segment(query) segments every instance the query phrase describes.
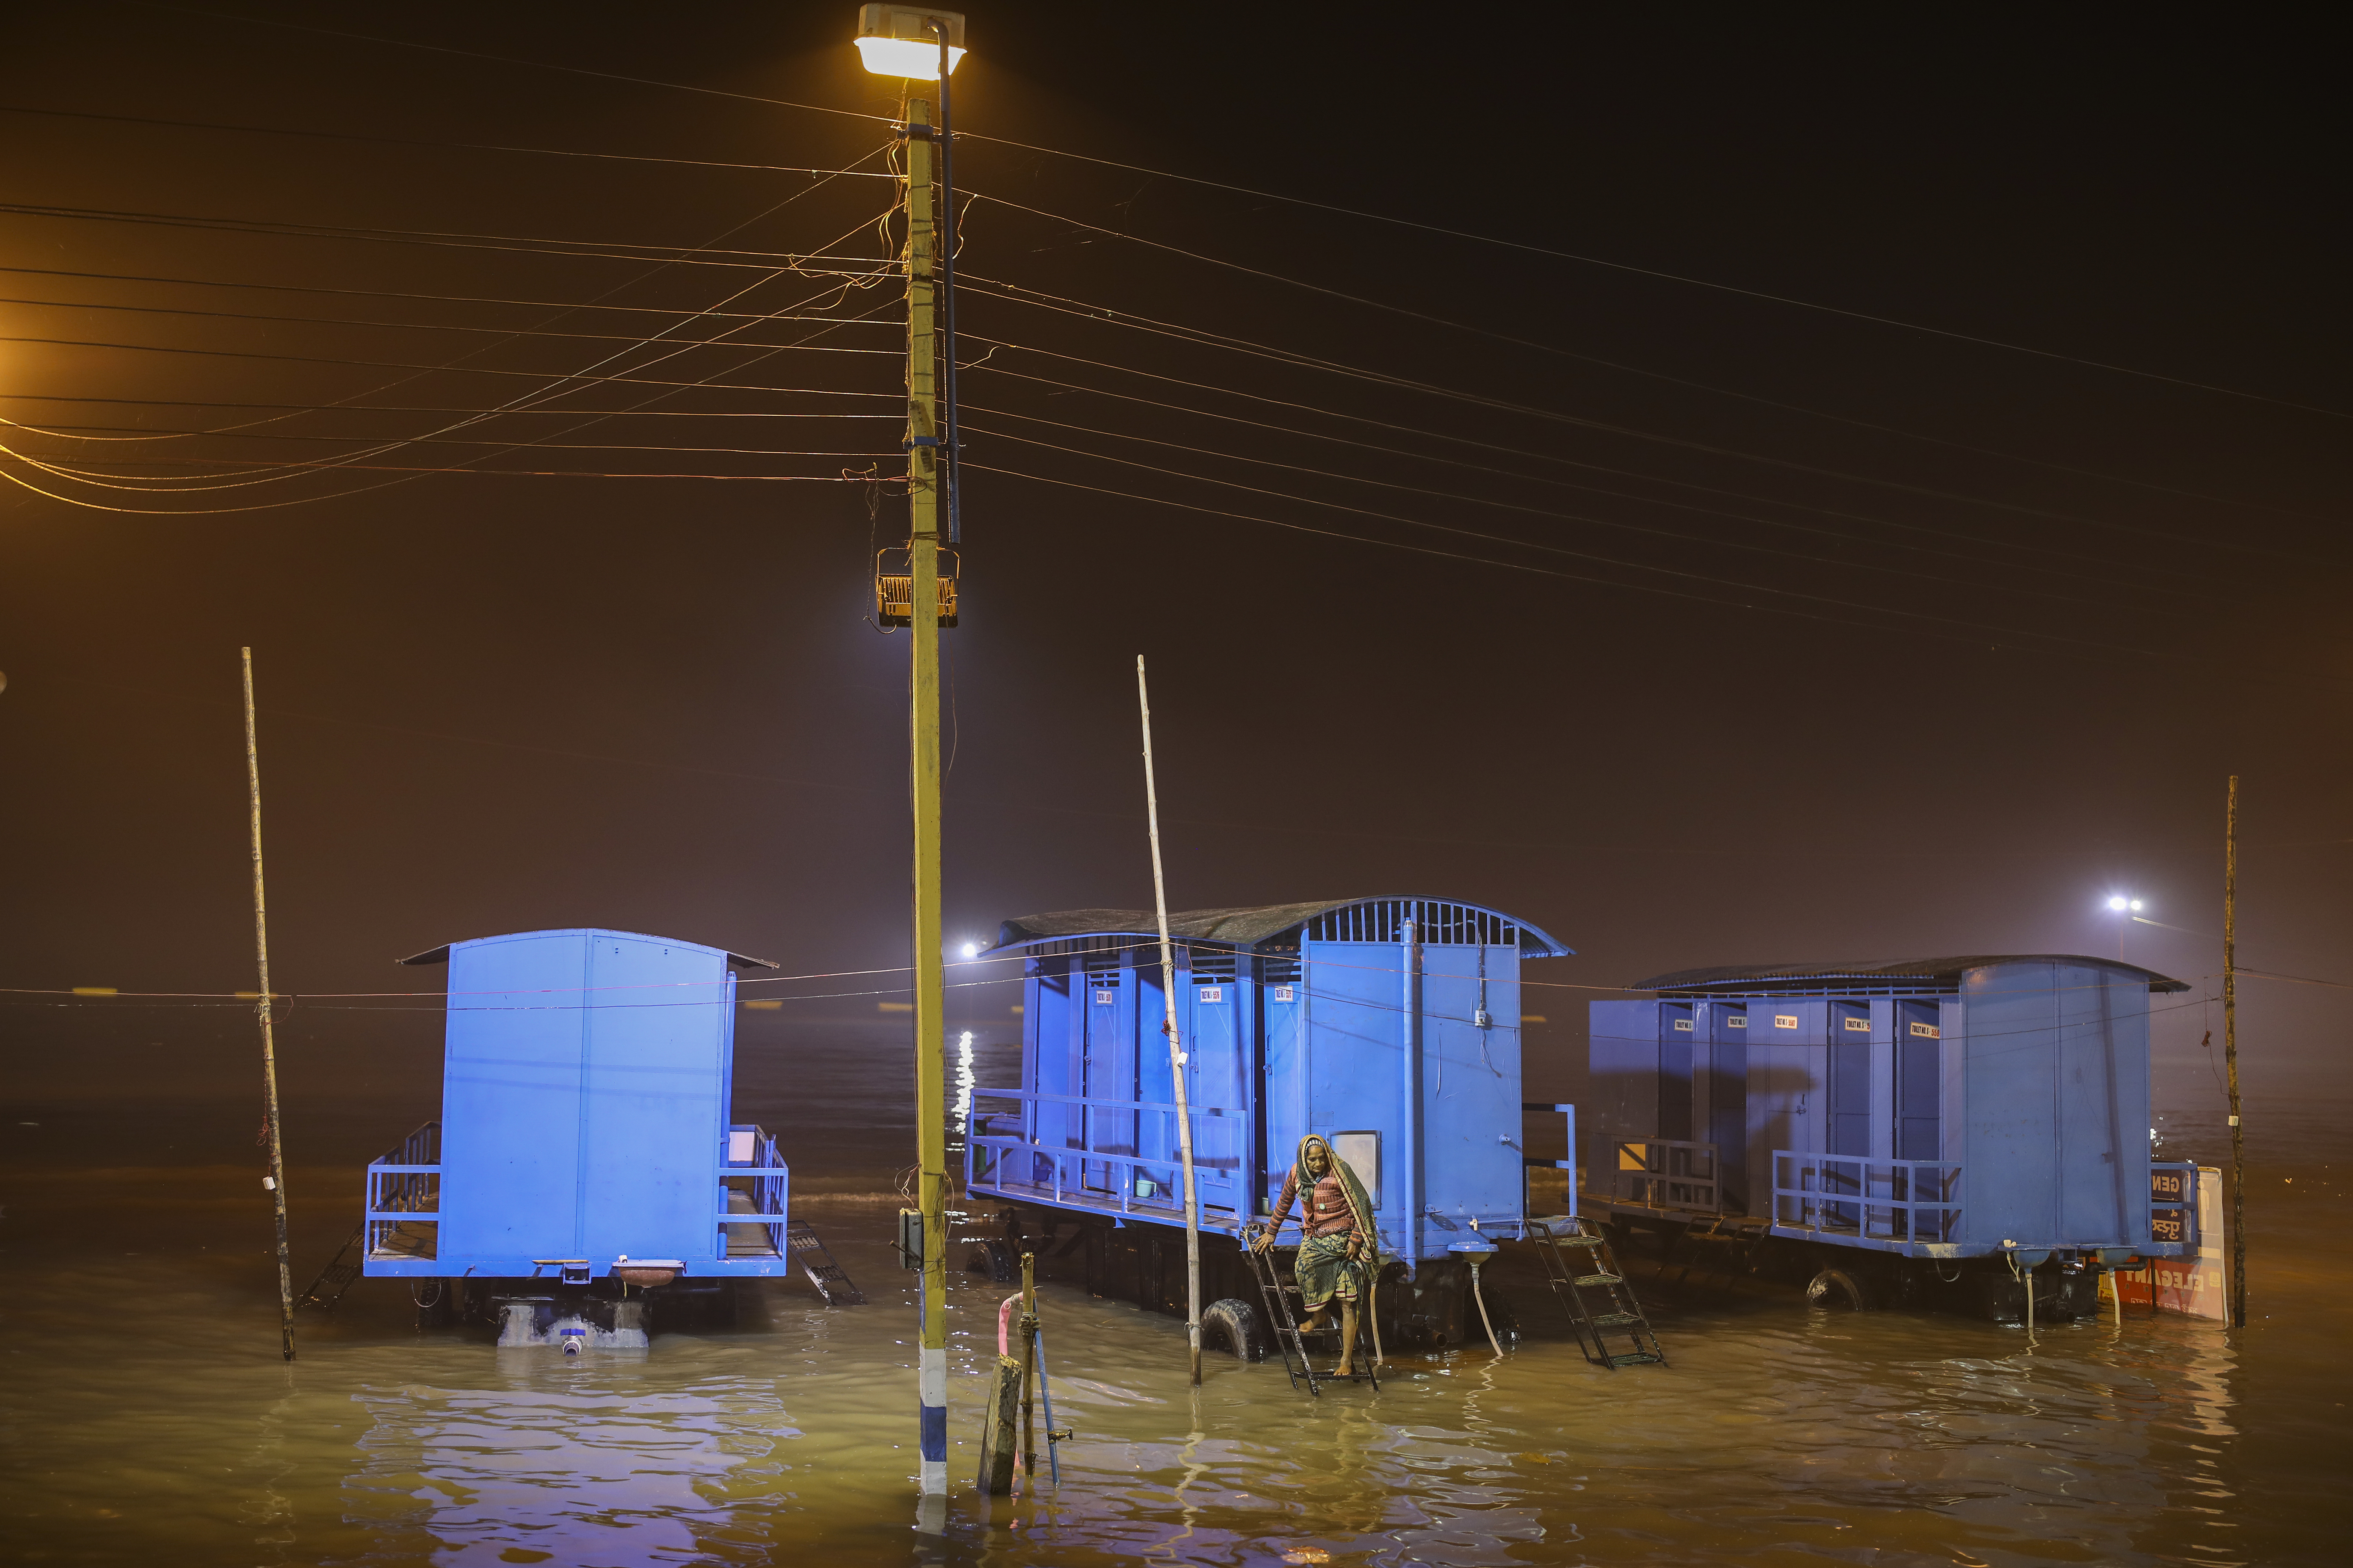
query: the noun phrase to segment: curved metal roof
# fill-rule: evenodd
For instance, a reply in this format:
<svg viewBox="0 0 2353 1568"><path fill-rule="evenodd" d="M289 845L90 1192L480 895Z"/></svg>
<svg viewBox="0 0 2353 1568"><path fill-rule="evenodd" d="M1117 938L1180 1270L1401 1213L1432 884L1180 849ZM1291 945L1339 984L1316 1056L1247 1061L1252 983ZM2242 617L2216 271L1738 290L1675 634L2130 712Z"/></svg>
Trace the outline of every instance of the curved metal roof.
<svg viewBox="0 0 2353 1568"><path fill-rule="evenodd" d="M511 933L464 941L469 942L489 942L536 937L575 935L623 937L704 952L723 953L730 967L779 968L778 963L690 942L647 933L630 932L604 928L558 928L545 931ZM396 961L399 964L415 966L440 964L448 961L452 946L464 943L447 943Z"/></svg>
<svg viewBox="0 0 2353 1568"><path fill-rule="evenodd" d="M1253 947L1326 912L1383 900L1450 904L1492 915L1516 927L1525 956L1570 956L1574 951L1524 921L1499 910L1461 900L1404 895L1381 895L1361 898L1316 900L1265 906L1191 910L1169 915L1171 938L1195 942L1207 942L1240 948ZM1138 935L1157 938L1159 922L1154 910L1087 909L1019 916L1003 921L994 951L1046 940L1100 935Z"/></svg>
<svg viewBox="0 0 2353 1568"><path fill-rule="evenodd" d="M2122 961L2074 954L1985 954L1893 961L1831 961L1815 963L1727 966L1677 971L1636 982L1627 989L1666 993L1737 994L1757 990L1759 982L1778 989L1837 989L1841 984L1878 989L1907 981L1928 985L1957 986L1963 971L1997 964L2042 963L2124 970L2146 977L2152 992L2173 993L2189 990L2189 984Z"/></svg>

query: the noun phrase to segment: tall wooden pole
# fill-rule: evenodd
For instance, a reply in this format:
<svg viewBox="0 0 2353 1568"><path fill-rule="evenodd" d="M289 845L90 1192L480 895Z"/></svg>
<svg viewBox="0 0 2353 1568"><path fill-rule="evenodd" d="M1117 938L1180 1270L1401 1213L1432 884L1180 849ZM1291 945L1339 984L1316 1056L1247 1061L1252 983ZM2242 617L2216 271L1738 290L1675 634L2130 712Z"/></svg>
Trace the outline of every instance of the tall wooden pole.
<svg viewBox="0 0 2353 1568"><path fill-rule="evenodd" d="M1166 1014L1165 1030L1169 1048L1182 1171L1187 1243L1187 1331L1190 1357L1190 1381L1196 1387L1201 1384L1200 1293L1198 1205L1186 1070L1188 1056L1180 1040L1173 955L1157 822L1156 794L1145 660L1139 654L1137 667L1147 798L1148 821L1157 914Z"/></svg>
<svg viewBox="0 0 2353 1568"><path fill-rule="evenodd" d="M259 980L258 1016L260 1037L269 1165L269 1184L274 1198L279 1290L281 1306L281 1347L284 1360L295 1359L287 1198L274 1047L271 987L269 963L256 722L250 648L241 648L255 931Z"/></svg>
<svg viewBox="0 0 2353 1568"><path fill-rule="evenodd" d="M942 514L938 404L937 264L941 237L935 200L930 104L913 97L905 103L908 341L907 483L911 504L910 690L914 1043L923 1239L919 1397L920 1489L926 1493L946 1490L945 1085L941 844L942 795L940 722L938 557Z"/></svg>
<svg viewBox="0 0 2353 1568"><path fill-rule="evenodd" d="M2226 814L2226 870L2224 925L2223 1000L2226 1067L2232 1156L2232 1201L2231 1323L2243 1328L2247 1321L2247 1292L2245 1261L2243 1131L2235 1034L2235 918L2237 775L2229 778Z"/></svg>

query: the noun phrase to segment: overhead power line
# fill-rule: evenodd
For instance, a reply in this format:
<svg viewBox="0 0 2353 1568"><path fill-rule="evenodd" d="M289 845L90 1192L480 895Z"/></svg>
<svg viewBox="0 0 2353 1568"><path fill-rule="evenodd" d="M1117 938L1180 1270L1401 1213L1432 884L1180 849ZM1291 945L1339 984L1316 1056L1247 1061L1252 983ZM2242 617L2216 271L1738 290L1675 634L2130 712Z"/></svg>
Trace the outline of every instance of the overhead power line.
<svg viewBox="0 0 2353 1568"><path fill-rule="evenodd" d="M2143 369L1671 271L1442 226L1011 139L961 132L957 139L983 142L1335 214L1809 310L2136 378L2338 418L2353 418L2353 413ZM157 9L621 82L883 123L895 123L890 117L741 92L286 21L141 0Z"/></svg>
<svg viewBox="0 0 2353 1568"><path fill-rule="evenodd" d="M1624 582L1553 568L1506 561L1256 515L967 461L965 467L1045 484L1206 515L1226 517L1329 539L1615 589L1684 600L1720 609L1737 608L1836 626L1850 631L1862 629L1852 614L1834 616L1776 605L1729 600L1680 589ZM1978 644L1986 636L2037 639L2034 644L2012 642L2014 647L2036 647L2044 639L2066 644L2078 651L2112 653L2140 658L2168 658L2164 653L2006 628L1983 627L1938 616L1919 616L1977 633L1965 638L1937 629L1911 634ZM1843 610L1912 618L1920 615L1883 605L1840 605ZM1741 591L1785 594L1749 583L1725 582L1724 585Z"/></svg>
<svg viewBox="0 0 2353 1568"><path fill-rule="evenodd" d="M1989 625L1891 605L1856 602L1820 594L1771 587L1750 580L1726 578L1678 567L1663 566L1361 508L1163 468L1133 459L1112 457L999 432L983 432L1029 445L1275 500L1321 507L1377 521L1448 533L1489 543L1696 583L1849 610L1967 628L2009 638L2034 638L2078 647L2151 657L2149 650L2119 647L2052 633ZM1392 543L1353 536L1368 542ZM1486 560L1487 564L1512 564Z"/></svg>
<svg viewBox="0 0 2353 1568"><path fill-rule="evenodd" d="M277 18L221 12L192 6L164 4L160 0L138 0L151 8L248 25L269 26L567 74L884 123L895 123L890 117L728 90L672 82L607 71L326 27Z"/></svg>
<svg viewBox="0 0 2353 1568"><path fill-rule="evenodd" d="M1825 313L1927 335L2200 391L2338 418L2353 418L2353 413L2116 363L1692 276L1214 180L980 133L960 133L960 139L991 142L1373 222L1382 223L1742 297Z"/></svg>
<svg viewBox="0 0 2353 1568"><path fill-rule="evenodd" d="M83 208L30 204L0 203L0 213L72 221L107 222L282 237L500 251L551 257L751 268L784 266L817 275L868 277L895 266L895 258L819 255L638 244L615 241L580 241L527 237L393 229ZM828 270L828 266L861 268L850 275Z"/></svg>
<svg viewBox="0 0 2353 1568"><path fill-rule="evenodd" d="M1268 405L1316 414L1372 427L1421 434L1474 447L1508 451L1533 460L1620 473L1628 472L1522 447L1503 447L1472 439L1419 430L1414 427L1373 419L1321 405L1170 376L1129 366L1097 361L1029 345L1017 344L968 331L963 334L969 341L1137 376L1146 379L1238 398ZM2109 558L2040 545L2002 543L1999 547L2029 553L2044 553L2089 562L2107 562ZM1820 470L1767 458L1757 458L1755 461L1835 478L1855 478L1831 470ZM1973 498L1902 485L1892 481L1869 481L1864 482L1887 484L1900 489L1911 489L1936 498L1969 502ZM1889 526L1913 528L1919 531L1947 534L1951 537L1970 538L1974 536L1914 525L1889 522ZM966 368L1017 375L1022 373L1008 371L993 363L976 363ZM1460 396L1462 401L1493 405L1470 395L1454 395L1439 388L1439 395ZM2036 513L2056 521L2079 521L2065 514ZM1697 447L1697 443L1686 443L1669 437L1658 437L1661 441L1673 445ZM2020 510L1996 502L1978 502L2005 510ZM1743 495L1745 499L1759 499L1734 491L1713 490L1712 493ZM1660 483L1688 485L1687 480L1658 479ZM1830 515L1855 517L1859 514L1831 511ZM1538 410L1529 410L1539 417L1552 417ZM1516 405L1504 405L1505 411L1519 411ZM2176 575L2189 576L2188 573L2168 573ZM1715 450L1704 447L1698 447L1703 452ZM1689 486L1694 489L1707 489L1711 487ZM1978 539L1979 543L1998 543ZM1808 507L1813 510L1829 510ZM1377 381L1385 378L1367 377ZM1776 503L1799 505L1803 503ZM1725 454L1737 457L1743 454Z"/></svg>
<svg viewBox="0 0 2353 1568"><path fill-rule="evenodd" d="M1923 544L1724 510L1659 496L1650 496L1498 468L1492 462L1446 458L1390 443L1363 440L1039 376L992 363L981 367L992 374L1279 435L1304 438L1398 458L1462 469L1515 482L1569 490L1759 525L1952 559L1984 562L1989 549L2051 554L2062 559L2105 562L2106 558L2013 544L1963 532L1613 468L1542 452L1271 400L1274 405L1325 415L1376 429L1456 445L1471 449L1599 473L1715 496L1967 543L1975 551L1942 550ZM2038 563L2035 569L2047 574L2115 586L2114 569L2095 575ZM2144 584L2145 590L2176 595L2188 591ZM2200 584L2206 579L2169 573Z"/></svg>
<svg viewBox="0 0 2353 1568"><path fill-rule="evenodd" d="M1015 290L994 298L1233 353L1569 426L1799 472L2083 526L2145 534L2195 548L2211 542L2142 527L1806 463L1547 409L1487 395L1465 392L1389 372L1377 371L1080 301L1065 300L985 278L972 278L972 283ZM2245 552L2289 560L2308 559L2284 551L2242 542L2231 547ZM968 332L975 342L995 342Z"/></svg>
<svg viewBox="0 0 2353 1568"><path fill-rule="evenodd" d="M356 133L185 121L7 105L0 105L0 113L75 119L106 122L467 152L488 152L554 157L775 173L789 173L888 179L896 179L896 174L884 171L867 172L500 144L459 142Z"/></svg>

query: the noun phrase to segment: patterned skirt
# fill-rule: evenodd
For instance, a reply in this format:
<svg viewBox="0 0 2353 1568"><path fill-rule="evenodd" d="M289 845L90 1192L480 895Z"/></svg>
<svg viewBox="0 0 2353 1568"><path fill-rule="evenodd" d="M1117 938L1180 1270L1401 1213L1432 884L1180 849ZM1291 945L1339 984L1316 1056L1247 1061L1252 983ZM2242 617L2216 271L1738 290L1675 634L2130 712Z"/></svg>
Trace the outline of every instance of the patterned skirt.
<svg viewBox="0 0 2353 1568"><path fill-rule="evenodd" d="M1296 1258L1295 1271L1305 1306L1311 1310L1324 1305L1335 1295L1344 1301L1356 1301L1364 1268L1362 1259L1351 1261L1346 1255L1354 1234L1340 1234L1310 1238L1303 1243Z"/></svg>

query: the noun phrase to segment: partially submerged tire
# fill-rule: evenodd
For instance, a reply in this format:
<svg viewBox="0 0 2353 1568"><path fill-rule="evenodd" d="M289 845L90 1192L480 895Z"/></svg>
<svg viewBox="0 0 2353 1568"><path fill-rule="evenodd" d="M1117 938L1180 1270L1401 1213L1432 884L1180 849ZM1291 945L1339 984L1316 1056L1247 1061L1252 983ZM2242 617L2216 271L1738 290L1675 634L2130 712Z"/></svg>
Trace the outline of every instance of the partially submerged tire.
<svg viewBox="0 0 2353 1568"><path fill-rule="evenodd" d="M1861 1311L1873 1310L1877 1305L1876 1295L1862 1278L1844 1269L1826 1268L1817 1273L1806 1287L1806 1300L1810 1306L1837 1310Z"/></svg>
<svg viewBox="0 0 2353 1568"><path fill-rule="evenodd" d="M968 1273L987 1276L993 1283L1011 1283L1018 1276L1010 1247L1003 1240L987 1239L976 1246L968 1257L966 1268Z"/></svg>
<svg viewBox="0 0 2353 1568"><path fill-rule="evenodd" d="M1263 1360L1269 1347L1269 1338L1258 1310L1246 1301L1229 1298L1213 1301L1201 1310L1201 1333L1203 1349L1225 1349L1245 1363Z"/></svg>

